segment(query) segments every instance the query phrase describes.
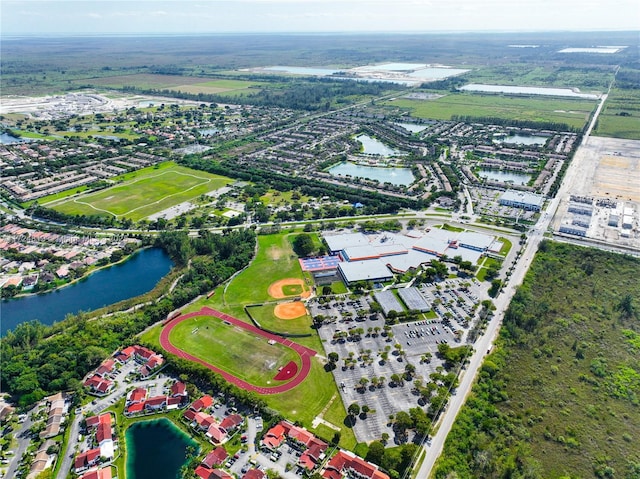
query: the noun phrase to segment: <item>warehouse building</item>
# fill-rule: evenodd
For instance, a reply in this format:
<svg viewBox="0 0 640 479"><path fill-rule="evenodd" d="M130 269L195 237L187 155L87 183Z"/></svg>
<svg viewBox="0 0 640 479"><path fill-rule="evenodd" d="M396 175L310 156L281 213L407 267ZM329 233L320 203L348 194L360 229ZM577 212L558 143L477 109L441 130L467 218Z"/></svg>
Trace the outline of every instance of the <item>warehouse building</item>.
<svg viewBox="0 0 640 479"><path fill-rule="evenodd" d="M506 190L501 196L499 200L499 205L514 207L537 212L541 211L544 204L544 196L515 190Z"/></svg>

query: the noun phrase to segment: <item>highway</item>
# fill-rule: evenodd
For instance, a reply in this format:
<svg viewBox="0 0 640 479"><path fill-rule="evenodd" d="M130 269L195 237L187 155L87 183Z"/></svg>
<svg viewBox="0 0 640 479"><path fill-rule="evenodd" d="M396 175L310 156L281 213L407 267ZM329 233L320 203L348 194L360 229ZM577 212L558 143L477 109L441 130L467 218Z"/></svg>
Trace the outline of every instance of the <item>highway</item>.
<svg viewBox="0 0 640 479"><path fill-rule="evenodd" d="M425 457L415 477L419 479L426 479L431 476L435 462L442 452L445 441L461 408L467 399L475 380L478 371L488 350L492 348L499 331L506 310L517 288L521 284L539 246L557 210L561 199L569 193L568 189L576 175L580 174L580 165L574 160L567 170L556 196L550 201L534 227L528 232L527 241L521 256L517 261L511 276L500 294L494 301L496 308L484 334L477 340L474 346L474 351L465 370L462 371L457 394L452 396L439 422L437 431L429 443L425 445ZM589 135L593 128L607 96L603 95L585 135L582 141L582 146L587 144ZM576 153L574 159L580 158Z"/></svg>

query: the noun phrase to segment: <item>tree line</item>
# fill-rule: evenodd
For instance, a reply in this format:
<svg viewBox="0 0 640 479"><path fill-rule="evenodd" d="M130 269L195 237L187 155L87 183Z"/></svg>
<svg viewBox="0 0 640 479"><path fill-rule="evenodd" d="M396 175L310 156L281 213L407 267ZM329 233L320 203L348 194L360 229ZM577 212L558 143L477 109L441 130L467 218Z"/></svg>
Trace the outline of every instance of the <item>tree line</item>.
<svg viewBox="0 0 640 479"><path fill-rule="evenodd" d="M129 344L136 342L135 335L150 325L165 319L170 312L229 278L233 273L250 263L255 247L255 233L250 230L238 230L219 235L203 232L196 238L190 239L185 233L169 232L160 234L156 241L156 245L165 249L179 267L191 261L191 265L180 279L172 293L138 311L93 319L86 313L69 316L62 322L48 327L37 321L24 322L8 333L0 340L3 367L0 374L2 390L12 394L20 405L26 406L58 391L82 391L81 380L87 372L96 367L115 350Z"/></svg>

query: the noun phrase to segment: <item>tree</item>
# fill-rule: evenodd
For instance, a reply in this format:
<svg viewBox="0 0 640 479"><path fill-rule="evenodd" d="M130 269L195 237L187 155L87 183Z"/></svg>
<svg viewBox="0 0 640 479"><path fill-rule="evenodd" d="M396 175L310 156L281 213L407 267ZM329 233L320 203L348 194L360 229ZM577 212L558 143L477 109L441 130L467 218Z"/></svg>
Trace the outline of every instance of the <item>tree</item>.
<svg viewBox="0 0 640 479"><path fill-rule="evenodd" d="M324 296L331 295L333 292L332 287L329 285L324 285L322 289L322 295Z"/></svg>
<svg viewBox="0 0 640 479"><path fill-rule="evenodd" d="M378 465L382 465L385 453L385 448L381 441L374 441L369 445L369 449L365 457L366 460L370 462Z"/></svg>
<svg viewBox="0 0 640 479"><path fill-rule="evenodd" d="M355 418L360 412L360 406L356 403L352 403L348 408L347 412L348 410L349 415Z"/></svg>
<svg viewBox="0 0 640 479"><path fill-rule="evenodd" d="M330 354L329 352L328 358L331 363L337 363L339 359L339 356L337 352L331 352Z"/></svg>
<svg viewBox="0 0 640 479"><path fill-rule="evenodd" d="M299 257L308 256L315 250L312 236L306 233L301 233L294 238L293 245L293 249Z"/></svg>

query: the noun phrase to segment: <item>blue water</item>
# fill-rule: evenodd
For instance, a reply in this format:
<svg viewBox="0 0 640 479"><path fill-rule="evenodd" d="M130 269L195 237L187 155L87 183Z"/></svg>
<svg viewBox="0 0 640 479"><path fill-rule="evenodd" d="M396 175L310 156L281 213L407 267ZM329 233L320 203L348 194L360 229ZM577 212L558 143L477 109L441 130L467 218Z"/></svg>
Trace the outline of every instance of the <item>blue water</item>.
<svg viewBox="0 0 640 479"><path fill-rule="evenodd" d="M547 137L531 135L521 135L515 134L507 137L499 138L493 140L497 143L515 144L530 145L544 145L549 138Z"/></svg>
<svg viewBox="0 0 640 479"><path fill-rule="evenodd" d="M407 186L415 181L412 171L408 168L386 167L378 167L361 165L349 162L344 162L329 169L328 172L333 175L340 176L347 176L364 178L373 180L377 180L381 183L388 182L395 185L400 185Z"/></svg>
<svg viewBox="0 0 640 479"><path fill-rule="evenodd" d="M363 145L363 152L367 154L374 154L388 157L400 154L400 152L386 145L378 140L367 135L362 134L354 138Z"/></svg>
<svg viewBox="0 0 640 479"><path fill-rule="evenodd" d="M10 135L6 133L1 133L0 136L0 144L9 144L23 142L27 141L31 141L30 139L20 138L15 137Z"/></svg>
<svg viewBox="0 0 640 479"><path fill-rule="evenodd" d="M130 426L125 433L127 449L126 475L128 479L176 479L180 477L180 469L186 461L187 446L192 446L198 449L197 443L168 420L163 418L156 420L139 422Z"/></svg>
<svg viewBox="0 0 640 479"><path fill-rule="evenodd" d="M174 264L164 251L158 248L141 250L126 262L98 271L77 283L45 294L35 295L0 302L0 335L4 335L6 331L13 329L20 323L36 319L47 325L63 320L67 314L73 314L83 311L89 311L146 293L152 289L162 277L168 273Z"/></svg>
<svg viewBox="0 0 640 479"><path fill-rule="evenodd" d="M516 184L525 185L531 180L531 175L528 174L505 170L479 169L477 173L477 176L493 181L502 182L510 182Z"/></svg>

